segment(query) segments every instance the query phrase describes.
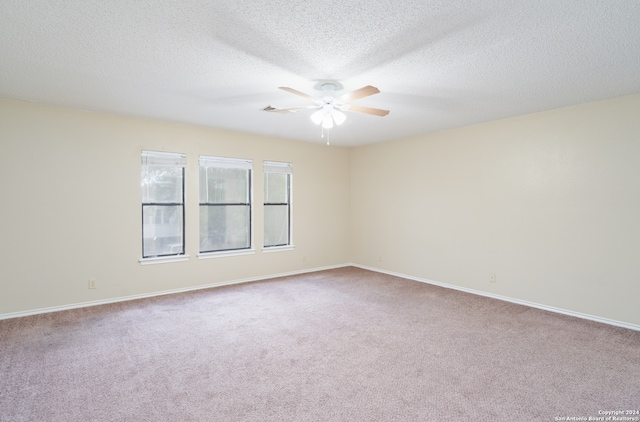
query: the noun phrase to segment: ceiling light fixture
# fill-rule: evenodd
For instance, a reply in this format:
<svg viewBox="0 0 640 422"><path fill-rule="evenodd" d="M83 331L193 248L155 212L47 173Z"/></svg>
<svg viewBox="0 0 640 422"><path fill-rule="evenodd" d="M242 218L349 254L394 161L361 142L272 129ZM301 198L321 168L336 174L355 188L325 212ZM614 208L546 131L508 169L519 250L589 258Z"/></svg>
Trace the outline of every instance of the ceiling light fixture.
<svg viewBox="0 0 640 422"><path fill-rule="evenodd" d="M324 131L327 130L327 144L329 144L328 138L330 129L334 127L334 125L340 125L345 122L346 118L345 114L335 108L334 102L335 98L329 94L334 91L335 85L331 84L325 84L323 91L326 95L322 98L324 102L321 109L315 112L310 116L313 123L322 127L322 137L324 137ZM332 85L329 87L325 86L327 85Z"/></svg>
<svg viewBox="0 0 640 422"><path fill-rule="evenodd" d="M335 125L340 125L346 121L346 116L343 111L355 112L379 116L386 116L390 112L387 110L358 106L352 106L349 102L379 93L378 88L369 85L343 95L336 97L336 91L342 90L342 85L336 81L319 81L314 88L323 92L320 98L313 96L289 87L279 87L280 89L305 98L314 102L314 105L310 106L283 108L277 108L270 105L262 109L263 111L281 113L297 112L298 110L309 109L317 109L310 117L314 124L321 126L321 137L325 138L325 129L327 134L327 143L328 145L329 131Z"/></svg>
<svg viewBox="0 0 640 422"><path fill-rule="evenodd" d="M343 123L346 119L346 115L343 113L335 109L333 104L329 103L325 103L321 109L315 112L311 115L311 119L315 125L322 125L323 128L328 129L332 128L334 125L339 125Z"/></svg>

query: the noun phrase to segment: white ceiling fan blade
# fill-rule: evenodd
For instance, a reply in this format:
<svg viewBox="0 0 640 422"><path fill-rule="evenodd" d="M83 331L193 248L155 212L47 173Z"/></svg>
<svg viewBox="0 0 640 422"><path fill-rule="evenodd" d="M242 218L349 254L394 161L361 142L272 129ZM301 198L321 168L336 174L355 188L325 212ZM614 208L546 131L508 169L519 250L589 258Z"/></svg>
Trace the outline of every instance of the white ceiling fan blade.
<svg viewBox="0 0 640 422"><path fill-rule="evenodd" d="M296 95L306 98L313 101L317 101L319 99L310 95L294 89L289 87L279 87L279 89L283 90Z"/></svg>
<svg viewBox="0 0 640 422"><path fill-rule="evenodd" d="M358 106L354 106L352 105L345 111L355 112L373 115L380 116L385 116L389 114L389 110L386 110L374 108Z"/></svg>
<svg viewBox="0 0 640 422"><path fill-rule="evenodd" d="M336 101L343 102L350 102L362 98L379 93L380 92L378 88L369 85L351 92L343 95L337 98Z"/></svg>

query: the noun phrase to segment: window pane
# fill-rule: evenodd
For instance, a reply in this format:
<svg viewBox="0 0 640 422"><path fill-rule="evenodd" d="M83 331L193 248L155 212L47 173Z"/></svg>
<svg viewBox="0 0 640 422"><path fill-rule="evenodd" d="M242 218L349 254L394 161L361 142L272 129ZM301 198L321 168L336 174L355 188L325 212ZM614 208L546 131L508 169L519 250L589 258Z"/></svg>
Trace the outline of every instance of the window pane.
<svg viewBox="0 0 640 422"><path fill-rule="evenodd" d="M264 176L265 177L264 190L265 203L288 203L288 174L282 173L265 173Z"/></svg>
<svg viewBox="0 0 640 422"><path fill-rule="evenodd" d="M200 166L200 203L249 203L249 170L245 169L225 168L208 167Z"/></svg>
<svg viewBox="0 0 640 422"><path fill-rule="evenodd" d="M200 205L200 252L223 250L240 249L250 248L250 207L243 205Z"/></svg>
<svg viewBox="0 0 640 422"><path fill-rule="evenodd" d="M184 253L183 246L183 210L182 205L160 206L148 205L143 207L143 257L149 257Z"/></svg>
<svg viewBox="0 0 640 422"><path fill-rule="evenodd" d="M289 245L289 209L288 205L264 205L265 222L264 245L266 246Z"/></svg>
<svg viewBox="0 0 640 422"><path fill-rule="evenodd" d="M172 166L150 165L142 165L142 203L182 203L182 167Z"/></svg>

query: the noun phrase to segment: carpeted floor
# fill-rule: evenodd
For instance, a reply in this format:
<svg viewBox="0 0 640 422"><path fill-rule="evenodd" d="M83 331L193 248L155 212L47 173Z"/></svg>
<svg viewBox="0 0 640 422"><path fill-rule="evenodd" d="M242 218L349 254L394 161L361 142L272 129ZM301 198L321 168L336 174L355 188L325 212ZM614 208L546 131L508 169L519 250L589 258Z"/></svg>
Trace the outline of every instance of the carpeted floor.
<svg viewBox="0 0 640 422"><path fill-rule="evenodd" d="M640 411L640 332L587 321L355 268L345 268L141 300L0 321L0 421L524 421L553 421L604 416L604 411Z"/></svg>

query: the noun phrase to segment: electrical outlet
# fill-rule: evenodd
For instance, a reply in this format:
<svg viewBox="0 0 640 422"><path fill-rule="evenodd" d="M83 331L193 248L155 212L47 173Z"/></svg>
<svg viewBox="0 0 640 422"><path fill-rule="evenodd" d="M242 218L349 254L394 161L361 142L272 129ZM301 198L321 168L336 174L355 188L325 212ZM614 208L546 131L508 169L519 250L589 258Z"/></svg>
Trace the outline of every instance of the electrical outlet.
<svg viewBox="0 0 640 422"><path fill-rule="evenodd" d="M378 255L378 262L382 262L382 255Z"/></svg>
<svg viewBox="0 0 640 422"><path fill-rule="evenodd" d="M303 263L304 262L306 261L306 256L304 255L303 254L301 259Z"/></svg>
<svg viewBox="0 0 640 422"><path fill-rule="evenodd" d="M96 289L97 287L97 280L95 279L89 279L88 282L88 288L91 289Z"/></svg>
<svg viewBox="0 0 640 422"><path fill-rule="evenodd" d="M493 283L496 283L496 274L494 273L490 273L489 276L489 281Z"/></svg>

